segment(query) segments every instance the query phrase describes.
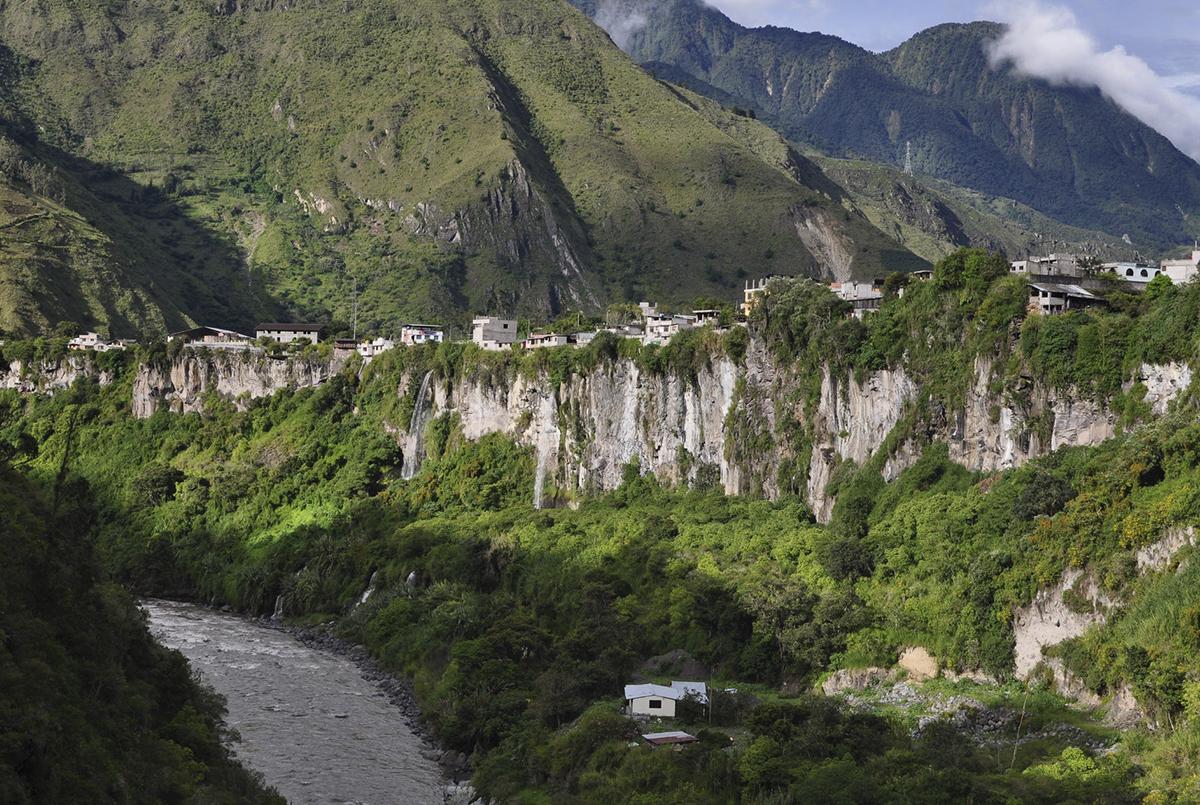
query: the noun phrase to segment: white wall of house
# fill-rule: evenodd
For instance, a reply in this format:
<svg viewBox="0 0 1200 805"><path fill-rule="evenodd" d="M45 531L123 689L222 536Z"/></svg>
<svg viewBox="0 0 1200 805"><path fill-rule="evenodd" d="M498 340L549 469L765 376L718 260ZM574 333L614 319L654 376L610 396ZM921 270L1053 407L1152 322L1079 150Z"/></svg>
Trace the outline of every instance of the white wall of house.
<svg viewBox="0 0 1200 805"><path fill-rule="evenodd" d="M629 710L631 714L674 718L676 713L676 702L672 699L659 696L645 696L629 700Z"/></svg>

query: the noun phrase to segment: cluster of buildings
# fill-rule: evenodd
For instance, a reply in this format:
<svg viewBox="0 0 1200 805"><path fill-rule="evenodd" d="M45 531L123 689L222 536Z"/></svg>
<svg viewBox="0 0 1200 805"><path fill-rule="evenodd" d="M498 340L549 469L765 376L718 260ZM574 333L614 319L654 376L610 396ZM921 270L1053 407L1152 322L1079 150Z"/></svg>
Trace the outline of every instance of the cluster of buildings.
<svg viewBox="0 0 1200 805"><path fill-rule="evenodd" d="M535 349L566 346L586 346L601 332L611 332L621 337L637 339L646 344L663 344L680 331L705 326L719 327L721 312L715 309L699 309L687 314L677 313L660 313L654 304L643 302L638 305L642 323L610 326L593 331L566 333L535 331L522 338L518 336L517 320L488 316L476 317L472 324L472 341L483 349L493 351L509 349L519 345L526 349Z"/></svg>
<svg viewBox="0 0 1200 805"><path fill-rule="evenodd" d="M1138 261L1093 264L1073 254L1055 253L1011 262L1009 272L1026 277L1030 311L1051 314L1106 304L1099 292L1108 288L1114 275L1128 290L1139 291L1158 276L1167 276L1176 285L1190 282L1200 275L1200 245L1186 258L1161 260L1157 265ZM519 346L529 349L587 345L600 332L609 332L647 344L664 344L681 331L699 327L720 327L721 311L701 308L687 313L665 313L649 302L639 304L640 323L610 326L594 331L566 333L538 330L521 338L517 320L484 315L473 319L471 340L482 349L492 351L506 350ZM241 350L255 349L265 342L287 345L299 342L318 343L323 326L315 323L274 323L258 324L253 335L216 327L202 326L170 334L169 340L194 348ZM415 323L402 325L398 341L380 337L368 341L338 340L334 349L352 350L369 360L392 348L444 342L446 332L438 325ZM829 283L829 290L852 305L852 315L860 318L881 307L884 295L882 278L868 282L850 281ZM71 338L69 349L103 352L126 349L133 341L108 339L93 331ZM746 281L740 313L748 317L773 280L790 278L778 275ZM910 278L917 281L932 277L931 270L911 273Z"/></svg>
<svg viewBox="0 0 1200 805"><path fill-rule="evenodd" d="M78 351L88 350L98 352L121 351L134 344L134 341L123 339L108 339L95 332L86 332L71 339L68 343L68 349Z"/></svg>
<svg viewBox="0 0 1200 805"><path fill-rule="evenodd" d="M1157 276L1166 276L1175 284L1189 283L1200 275L1200 249L1194 249L1189 257L1177 259L1165 259L1156 265L1139 261L1087 264L1076 255L1055 253L1042 257L1031 257L1011 263L1009 272L1027 277L1030 310L1050 314L1104 305L1106 301L1096 292L1106 288L1114 275L1129 291L1140 292Z"/></svg>

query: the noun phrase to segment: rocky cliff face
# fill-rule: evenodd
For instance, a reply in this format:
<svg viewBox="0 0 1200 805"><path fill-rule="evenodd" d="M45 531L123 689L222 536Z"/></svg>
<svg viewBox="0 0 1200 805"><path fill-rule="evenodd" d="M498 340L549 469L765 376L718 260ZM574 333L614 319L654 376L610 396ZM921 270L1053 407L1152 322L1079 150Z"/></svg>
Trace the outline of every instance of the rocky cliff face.
<svg viewBox="0 0 1200 805"><path fill-rule="evenodd" d="M257 352L192 352L188 351L165 366L141 365L134 379L132 394L132 411L137 418L147 418L161 409L183 414L203 411L205 397L215 395L236 405L242 411L251 400L271 395L280 390L313 387L326 382L344 365L347 356L339 356L327 361L304 359L273 359Z"/></svg>
<svg viewBox="0 0 1200 805"><path fill-rule="evenodd" d="M631 461L668 484L717 484L727 493L777 498L791 492L804 494L819 521L828 522L835 502L826 489L839 463L877 461L885 479L891 481L916 460L927 443L946 442L951 459L981 473L1011 468L1063 446L1098 444L1116 433L1116 415L1106 407L1070 389L1052 389L1027 378L1007 388L995 388L991 363L978 360L971 385L957 404L925 399L921 382L899 367L856 378L824 372L816 404L808 408L802 403L804 380L778 364L763 343L753 339L742 362L720 354L693 375L647 371L625 358L555 381L545 374L498 379L485 372L465 372L449 383L419 372L404 378L396 393L420 397L414 423L393 423L408 475L423 461L423 429L432 417L455 415L467 439L499 432L535 450L538 482L530 494L535 505L552 505L616 487ZM283 390L319 386L343 369L347 354L328 360L275 360L258 353L186 352L166 365L140 365L132 381L132 413L142 419L162 410L181 413L200 412L209 394L245 409L251 401ZM88 376L105 385L114 379L85 357L72 356L57 364L25 368L16 363L0 374L0 387L31 393L52 393ZM1185 365L1143 366L1134 380L1146 388L1145 403L1158 416L1191 385L1192 371ZM788 487L792 474L807 478L803 488Z"/></svg>
<svg viewBox="0 0 1200 805"><path fill-rule="evenodd" d="M78 380L86 378L95 379L99 385L109 385L113 380L112 373L99 369L89 357L84 355L73 355L59 361L39 362L27 365L21 361L15 361L0 370L0 389L14 390L24 394L43 394L50 395L70 387Z"/></svg>

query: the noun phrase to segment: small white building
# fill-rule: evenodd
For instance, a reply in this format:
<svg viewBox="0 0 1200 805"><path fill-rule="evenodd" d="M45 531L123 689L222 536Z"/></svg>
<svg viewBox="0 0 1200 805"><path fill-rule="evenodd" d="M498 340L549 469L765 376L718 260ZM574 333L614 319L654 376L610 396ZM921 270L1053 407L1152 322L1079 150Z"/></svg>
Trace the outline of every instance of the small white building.
<svg viewBox="0 0 1200 805"><path fill-rule="evenodd" d="M570 342L569 336L565 335L553 333L531 333L523 342L524 349L535 349L567 346Z"/></svg>
<svg viewBox="0 0 1200 805"><path fill-rule="evenodd" d="M720 326L721 311L716 309L702 309L691 311L695 321L695 326L700 327L710 324L716 326Z"/></svg>
<svg viewBox="0 0 1200 805"><path fill-rule="evenodd" d="M640 313L643 319L653 317L658 315L657 307L655 303L643 301L638 304Z"/></svg>
<svg viewBox="0 0 1200 805"><path fill-rule="evenodd" d="M125 344L119 341L109 340L94 332L87 332L72 338L68 343L68 348L72 350L90 350L98 352L116 351L125 350Z"/></svg>
<svg viewBox="0 0 1200 805"><path fill-rule="evenodd" d="M256 339L267 338L280 344L288 344L298 341L307 341L314 344L318 343L321 329L321 325L308 323L263 323L256 326Z"/></svg>
<svg viewBox="0 0 1200 805"><path fill-rule="evenodd" d="M1114 274L1120 279L1130 283L1148 283L1162 272L1160 268L1149 264L1134 262L1109 262L1102 265L1102 270Z"/></svg>
<svg viewBox="0 0 1200 805"><path fill-rule="evenodd" d="M483 349L493 351L507 349L517 342L517 321L492 317L477 317L473 319L472 341Z"/></svg>
<svg viewBox="0 0 1200 805"><path fill-rule="evenodd" d="M591 343L598 333L594 331L590 331L588 332L579 332L572 334L569 338L570 342L578 346L585 346Z"/></svg>
<svg viewBox="0 0 1200 805"><path fill-rule="evenodd" d="M690 329L695 326L696 320L694 316L679 314L673 315L658 315L645 319L645 331L643 339L643 344L660 344L670 340L674 335L682 330Z"/></svg>
<svg viewBox="0 0 1200 805"><path fill-rule="evenodd" d="M1200 249L1193 250L1189 258L1163 260L1160 265L1161 272L1167 275L1174 284L1182 284L1190 282L1200 273Z"/></svg>
<svg viewBox="0 0 1200 805"><path fill-rule="evenodd" d="M704 682L672 681L671 685L667 686L650 683L644 684L626 685L624 689L627 710L630 715L639 715L672 718L676 717L676 707L678 702L690 696L703 706L708 704L707 686Z"/></svg>
<svg viewBox="0 0 1200 805"><path fill-rule="evenodd" d="M365 360L369 360L389 350L393 349L396 345L394 341L382 337L378 337L370 341L363 342L358 345L356 350Z"/></svg>
<svg viewBox="0 0 1200 805"><path fill-rule="evenodd" d="M400 343L405 346L414 346L429 343L443 343L444 335L442 328L434 325L414 324L402 324L400 338Z"/></svg>

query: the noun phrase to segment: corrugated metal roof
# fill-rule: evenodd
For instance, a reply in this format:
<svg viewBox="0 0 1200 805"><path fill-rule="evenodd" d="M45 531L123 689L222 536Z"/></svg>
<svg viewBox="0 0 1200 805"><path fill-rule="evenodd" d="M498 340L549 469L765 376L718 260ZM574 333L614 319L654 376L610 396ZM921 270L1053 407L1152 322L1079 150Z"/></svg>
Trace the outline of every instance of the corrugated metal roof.
<svg viewBox="0 0 1200 805"><path fill-rule="evenodd" d="M642 738L651 744L658 745L689 743L699 740L694 736L682 731L670 731L657 733L643 734Z"/></svg>
<svg viewBox="0 0 1200 805"><path fill-rule="evenodd" d="M629 700L651 696L677 701L686 698L689 694L694 695L703 703L708 704L707 684L703 682L681 681L673 681L669 687L652 683L628 685L624 687L625 699Z"/></svg>

